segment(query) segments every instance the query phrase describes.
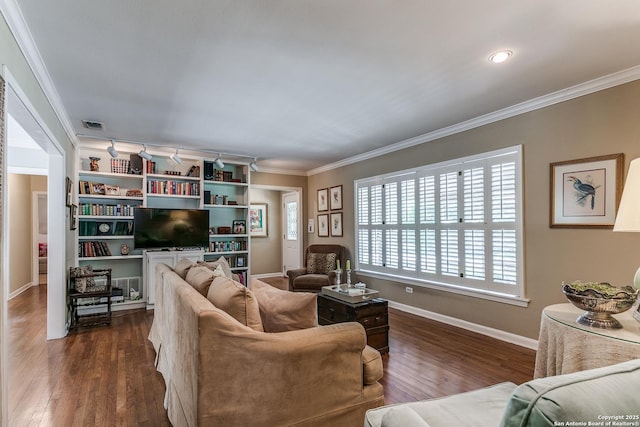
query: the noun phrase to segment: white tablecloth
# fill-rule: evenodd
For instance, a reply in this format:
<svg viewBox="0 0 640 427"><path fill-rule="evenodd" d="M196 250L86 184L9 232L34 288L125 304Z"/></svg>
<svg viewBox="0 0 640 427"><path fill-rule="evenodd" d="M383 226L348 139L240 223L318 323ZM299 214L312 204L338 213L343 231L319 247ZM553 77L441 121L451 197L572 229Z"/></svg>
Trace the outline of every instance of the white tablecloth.
<svg viewBox="0 0 640 427"><path fill-rule="evenodd" d="M543 310L534 377L537 378L568 373L611 365L633 359L640 358L640 323L632 317L632 310L613 316L623 324L623 329L611 330L590 327L581 325L576 322L577 317L584 312L568 303L549 306Z"/></svg>

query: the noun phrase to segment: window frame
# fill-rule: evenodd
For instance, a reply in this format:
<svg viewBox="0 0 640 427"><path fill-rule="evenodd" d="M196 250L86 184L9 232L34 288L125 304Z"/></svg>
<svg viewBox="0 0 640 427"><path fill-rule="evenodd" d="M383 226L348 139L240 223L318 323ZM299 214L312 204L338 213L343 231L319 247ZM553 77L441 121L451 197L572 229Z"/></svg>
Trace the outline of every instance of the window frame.
<svg viewBox="0 0 640 427"><path fill-rule="evenodd" d="M431 288L527 307L529 301L525 294L524 271L524 233L522 145L515 146L447 161L361 179L354 181L355 266L360 275ZM509 193L510 200L515 209L515 219L508 221L491 221L493 199L491 173L503 173L505 166L497 170L491 167L514 163L510 176L515 194ZM482 191L478 192L483 200L481 207L476 203L471 213L477 215L477 222L465 222L463 218L464 202L464 172L472 169L483 170ZM455 196L452 205L456 205L456 217L449 222L443 222L442 200L438 181L443 174L455 174ZM454 262L464 276L443 274L441 235L444 229L444 234L453 236L450 243L456 248ZM498 243L515 245L515 256L512 245L507 258L515 260L515 267L510 263L504 263L509 268L495 268L504 277L513 280L495 280L493 268L498 260L505 260L493 254L494 235L499 236ZM433 178L434 200L430 215L434 215L435 222L423 223L421 205L428 205L420 197L422 179ZM482 280L465 274L465 250L467 246L477 248L471 263L479 276L485 274ZM420 251L428 240L421 239L423 235L435 236L436 255ZM421 271L422 261L429 258L437 264L436 273ZM402 199L403 190L409 187L405 183L408 178L413 180L413 199ZM381 265L373 265L371 255L381 251L382 259ZM388 253L399 254L392 266L387 265ZM385 215L390 203L399 207L392 216ZM398 235L391 248L385 237L394 233ZM381 246L372 246L374 232L381 240ZM464 241L466 229L476 239ZM381 214L383 220L373 224L368 220L374 217L379 220ZM360 200L367 206L366 212L362 212ZM479 263L476 257L484 254L484 261ZM387 191L391 184L397 191ZM370 206L379 199L380 205ZM390 218L393 223L386 223L385 218ZM370 193L375 186L376 194ZM504 196L504 191L495 194Z"/></svg>

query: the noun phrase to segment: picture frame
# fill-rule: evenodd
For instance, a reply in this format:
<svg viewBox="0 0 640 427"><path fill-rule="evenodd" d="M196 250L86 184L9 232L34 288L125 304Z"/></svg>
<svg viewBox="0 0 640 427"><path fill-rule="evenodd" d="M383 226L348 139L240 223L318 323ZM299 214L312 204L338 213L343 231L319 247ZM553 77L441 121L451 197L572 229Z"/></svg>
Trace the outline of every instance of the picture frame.
<svg viewBox="0 0 640 427"><path fill-rule="evenodd" d="M317 190L317 203L318 211L320 212L327 211L329 210L328 199L328 188L325 188Z"/></svg>
<svg viewBox="0 0 640 427"><path fill-rule="evenodd" d="M622 192L623 182L624 153L550 163L550 228L613 228Z"/></svg>
<svg viewBox="0 0 640 427"><path fill-rule="evenodd" d="M232 223L233 234L246 234L246 221L244 220L234 220Z"/></svg>
<svg viewBox="0 0 640 427"><path fill-rule="evenodd" d="M319 237L329 237L329 215L327 214L320 214L322 215L318 215L318 226L317 228Z"/></svg>
<svg viewBox="0 0 640 427"><path fill-rule="evenodd" d="M105 184L101 183L98 183L92 182L88 185L90 185L90 194L95 195L105 195Z"/></svg>
<svg viewBox="0 0 640 427"><path fill-rule="evenodd" d="M105 190L105 195L109 195L116 196L120 195L120 187L116 185L106 185L104 186Z"/></svg>
<svg viewBox="0 0 640 427"><path fill-rule="evenodd" d="M332 237L343 237L343 227L342 223L343 215L341 211L337 213L330 213L330 228Z"/></svg>
<svg viewBox="0 0 640 427"><path fill-rule="evenodd" d="M72 194L73 184L72 180L68 177L66 177L66 206L69 207L72 205Z"/></svg>
<svg viewBox="0 0 640 427"><path fill-rule="evenodd" d="M77 228L78 217L77 212L78 207L76 204L72 204L69 208L70 208L70 230L76 230Z"/></svg>
<svg viewBox="0 0 640 427"><path fill-rule="evenodd" d="M245 267L246 262L245 261L245 257L241 255L240 255L236 257L236 267L240 267L241 268Z"/></svg>
<svg viewBox="0 0 640 427"><path fill-rule="evenodd" d="M330 210L342 210L343 205L342 200L342 190L343 186L341 185L330 187L329 192Z"/></svg>
<svg viewBox="0 0 640 427"><path fill-rule="evenodd" d="M249 232L252 237L268 237L268 212L266 203L251 203L249 210Z"/></svg>

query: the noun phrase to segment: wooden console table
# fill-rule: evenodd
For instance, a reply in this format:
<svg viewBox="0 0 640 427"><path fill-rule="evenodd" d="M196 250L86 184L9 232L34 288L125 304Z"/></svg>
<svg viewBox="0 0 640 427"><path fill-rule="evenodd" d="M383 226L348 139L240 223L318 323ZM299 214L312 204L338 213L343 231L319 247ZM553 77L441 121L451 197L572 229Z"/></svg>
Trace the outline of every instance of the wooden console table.
<svg viewBox="0 0 640 427"><path fill-rule="evenodd" d="M388 301L379 298L357 303L351 303L334 298L330 296L319 293L317 297L318 317L318 323L321 325L327 325L345 322L357 322L363 325L365 329L367 337L367 344L376 349L382 354L389 352L388 331L389 331L388 316Z"/></svg>
<svg viewBox="0 0 640 427"><path fill-rule="evenodd" d="M623 329L605 329L586 326L577 323L576 318L584 312L569 303L548 306L543 310L534 375L537 378L568 373L611 365L633 359L640 358L640 322L634 319L632 313L633 309L614 317L623 324Z"/></svg>
<svg viewBox="0 0 640 427"><path fill-rule="evenodd" d="M111 279L111 267L106 269L94 270L90 273L79 276L74 276L69 278L68 304L70 309L71 318L70 331L82 326L111 325L112 288ZM74 289L74 280L77 278L90 278L100 277L106 277L106 284L104 288L96 291L79 292ZM79 314L78 309L84 306L103 307L105 311L89 314ZM89 299L96 301L86 306L81 303L85 299Z"/></svg>

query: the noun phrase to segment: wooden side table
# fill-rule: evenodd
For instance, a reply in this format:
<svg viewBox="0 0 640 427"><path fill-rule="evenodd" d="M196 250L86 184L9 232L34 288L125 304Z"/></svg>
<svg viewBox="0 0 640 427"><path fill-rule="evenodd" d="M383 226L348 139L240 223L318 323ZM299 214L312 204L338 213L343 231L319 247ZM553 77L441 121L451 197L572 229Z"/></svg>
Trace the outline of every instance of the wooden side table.
<svg viewBox="0 0 640 427"><path fill-rule="evenodd" d="M70 331L82 326L87 326L110 325L111 321L112 290L111 277L111 268L94 270L93 272L79 276L78 275L69 277L68 303L71 314L71 320ZM106 277L106 286L104 290L95 291L79 292L75 290L75 278ZM79 314L77 308L81 306L103 307L101 312L88 314ZM81 302L86 299L93 299L94 302L87 304Z"/></svg>
<svg viewBox="0 0 640 427"><path fill-rule="evenodd" d="M388 353L389 349L388 332L389 332L388 315L388 301L379 298L357 303L351 303L334 298L330 296L319 293L317 297L318 317L318 323L321 325L327 325L345 322L358 322L364 326L367 336L367 344L376 349L382 354Z"/></svg>

